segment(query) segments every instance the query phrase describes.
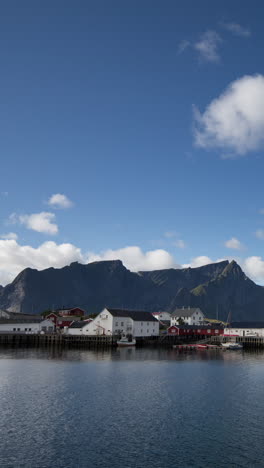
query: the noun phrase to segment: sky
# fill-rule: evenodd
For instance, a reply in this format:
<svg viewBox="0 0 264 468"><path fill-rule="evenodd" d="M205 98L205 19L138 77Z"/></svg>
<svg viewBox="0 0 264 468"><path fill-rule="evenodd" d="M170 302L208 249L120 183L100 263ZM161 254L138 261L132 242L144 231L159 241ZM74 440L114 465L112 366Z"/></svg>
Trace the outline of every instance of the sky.
<svg viewBox="0 0 264 468"><path fill-rule="evenodd" d="M1 157L0 186L0 284L6 285L24 268L62 267L74 261L85 262L118 258L132 271L199 266L224 259L235 259L251 279L264 285L264 206L263 185L264 163L264 73L263 51L264 39L263 23L264 5L262 1L152 0L92 0L48 0L44 2L12 0L0 3L0 153Z"/></svg>

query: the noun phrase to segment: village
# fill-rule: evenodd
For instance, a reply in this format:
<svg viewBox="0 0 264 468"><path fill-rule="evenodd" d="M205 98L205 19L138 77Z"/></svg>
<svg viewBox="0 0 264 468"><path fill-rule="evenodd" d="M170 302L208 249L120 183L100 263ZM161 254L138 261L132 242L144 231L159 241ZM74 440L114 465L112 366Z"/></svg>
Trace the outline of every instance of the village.
<svg viewBox="0 0 264 468"><path fill-rule="evenodd" d="M144 343L150 343L169 344L181 342L186 343L191 343L214 340L228 342L234 342L258 343L264 345L264 322L232 322L228 324L219 321L207 319L201 309L183 306L171 313L164 311L151 313L146 311L142 311L112 308L105 308L95 316L86 315L86 311L79 307L63 308L37 315L23 314L4 310L0 310L0 336L33 336L60 337L69 342L88 342L89 338L98 337L97 343L107 343L118 344L120 339L124 340L120 344L128 344ZM3 339L1 342L8 342Z"/></svg>

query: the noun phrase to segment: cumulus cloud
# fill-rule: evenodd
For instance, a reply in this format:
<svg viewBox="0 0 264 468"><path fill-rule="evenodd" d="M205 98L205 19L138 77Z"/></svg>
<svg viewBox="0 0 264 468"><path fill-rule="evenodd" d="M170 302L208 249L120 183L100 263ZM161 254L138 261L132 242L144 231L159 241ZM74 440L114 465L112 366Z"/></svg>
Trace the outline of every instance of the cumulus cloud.
<svg viewBox="0 0 264 468"><path fill-rule="evenodd" d="M120 259L129 270L134 271L139 271L144 270L148 271L158 269L164 269L168 268L177 267L173 258L166 250L160 249L144 252L137 246L129 246L121 249L113 250L109 249L99 254L90 253L88 256L88 262L104 260L111 260Z"/></svg>
<svg viewBox="0 0 264 468"><path fill-rule="evenodd" d="M237 23L231 22L227 23L221 23L222 27L226 29L228 31L235 35L243 37L249 37L251 34L250 30L244 27Z"/></svg>
<svg viewBox="0 0 264 468"><path fill-rule="evenodd" d="M160 249L144 252L137 246L130 246L115 250L106 250L98 254L92 252L88 253L84 253L81 249L70 243L58 244L52 241L48 241L43 243L37 248L27 245L20 245L17 241L12 239L6 240L1 239L0 242L0 284L4 285L12 281L19 272L28 267L34 268L39 270L51 267L55 267L60 268L74 261L82 263L89 263L95 261L120 259L129 270L134 271L160 269L175 267L179 268L180 266L176 264L173 258L167 251Z"/></svg>
<svg viewBox="0 0 264 468"><path fill-rule="evenodd" d="M22 270L27 267L35 268L41 270L52 266L55 267L62 267L73 261L78 261L82 262L84 259L80 249L70 243L58 244L52 241L42 243L39 247L35 248L28 245L19 245L16 240L0 240L0 284L6 284L13 280L16 275Z"/></svg>
<svg viewBox="0 0 264 468"><path fill-rule="evenodd" d="M29 229L42 233L54 235L58 233L58 225L53 222L55 219L55 214L48 212L42 212L29 215L22 215L18 216L19 222L24 225ZM13 216L13 220L15 215L10 215Z"/></svg>
<svg viewBox="0 0 264 468"><path fill-rule="evenodd" d="M245 259L242 265L241 265L247 275L253 280L257 282L263 283L264 277L264 260L259 256L252 256Z"/></svg>
<svg viewBox="0 0 264 468"><path fill-rule="evenodd" d="M255 236L259 239L264 240L264 230L262 229L258 229L255 234L257 235Z"/></svg>
<svg viewBox="0 0 264 468"><path fill-rule="evenodd" d="M230 249L242 250L243 249L243 245L237 238L233 237L232 238L228 240L225 242L225 246Z"/></svg>
<svg viewBox="0 0 264 468"><path fill-rule="evenodd" d="M253 76L245 76L231 83L225 91L217 98L210 103L202 115L196 108L195 111L195 141L196 145L205 148L217 148L225 151L230 152L230 156L234 155L238 155L242 156L251 151L256 150L263 146L264 140L264 75L255 75Z"/></svg>
<svg viewBox="0 0 264 468"><path fill-rule="evenodd" d="M212 30L209 30L204 33L201 37L199 41L194 44L194 48L199 54L201 59L205 61L210 62L216 63L220 61L220 57L218 51L219 45L221 44L222 40L218 33Z"/></svg>
<svg viewBox="0 0 264 468"><path fill-rule="evenodd" d="M48 204L54 208L59 209L65 209L69 208L73 206L73 203L66 195L58 193L57 194L53 194L50 198L49 197Z"/></svg>
<svg viewBox="0 0 264 468"><path fill-rule="evenodd" d="M16 233L12 232L8 232L10 233L0 235L0 239L7 239L11 240L9 239L17 240L18 237Z"/></svg>
<svg viewBox="0 0 264 468"><path fill-rule="evenodd" d="M193 258L190 263L181 265L184 268L190 268L188 267L194 268L202 266L213 263L213 260L207 256L200 256Z"/></svg>

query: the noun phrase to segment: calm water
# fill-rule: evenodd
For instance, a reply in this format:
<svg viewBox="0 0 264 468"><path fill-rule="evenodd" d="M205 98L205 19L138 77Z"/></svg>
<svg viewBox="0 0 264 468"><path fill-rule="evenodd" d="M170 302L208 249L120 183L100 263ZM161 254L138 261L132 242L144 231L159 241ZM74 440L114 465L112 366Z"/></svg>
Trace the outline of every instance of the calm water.
<svg viewBox="0 0 264 468"><path fill-rule="evenodd" d="M0 403L1 407L0 468L108 468L233 467L264 467L264 354L257 353L203 351L187 355L169 351L123 349L114 352L72 351L55 352L19 349L15 350L0 350Z"/></svg>

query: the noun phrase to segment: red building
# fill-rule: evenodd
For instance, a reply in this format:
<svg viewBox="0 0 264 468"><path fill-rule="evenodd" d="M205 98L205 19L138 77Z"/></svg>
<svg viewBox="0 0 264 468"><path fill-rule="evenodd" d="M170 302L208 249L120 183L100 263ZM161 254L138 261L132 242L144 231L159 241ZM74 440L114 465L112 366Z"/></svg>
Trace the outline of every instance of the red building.
<svg viewBox="0 0 264 468"><path fill-rule="evenodd" d="M85 315L86 315L86 311L78 307L74 307L76 308L68 308L58 309L54 312L58 315L63 317L70 316L74 316L81 317Z"/></svg>
<svg viewBox="0 0 264 468"><path fill-rule="evenodd" d="M167 333L168 335L173 336L195 336L199 337L204 336L216 336L223 335L225 329L221 326L216 324L214 325L174 325L168 328Z"/></svg>
<svg viewBox="0 0 264 468"><path fill-rule="evenodd" d="M53 312L46 317L46 318L51 320L54 324L56 328L60 328L69 327L72 322L78 320L79 316L69 316L63 317Z"/></svg>

